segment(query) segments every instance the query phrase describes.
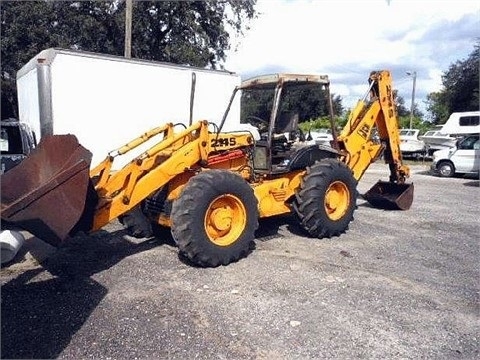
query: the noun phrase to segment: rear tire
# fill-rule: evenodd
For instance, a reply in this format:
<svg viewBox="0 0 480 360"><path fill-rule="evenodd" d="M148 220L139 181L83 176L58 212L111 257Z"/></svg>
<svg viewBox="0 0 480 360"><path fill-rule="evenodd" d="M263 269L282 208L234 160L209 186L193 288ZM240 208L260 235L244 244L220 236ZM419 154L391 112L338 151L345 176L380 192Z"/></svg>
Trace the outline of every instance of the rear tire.
<svg viewBox="0 0 480 360"><path fill-rule="evenodd" d="M221 265L227 265L244 257L250 252L255 237L254 233L258 226L258 215L257 200L251 187L243 178L227 170L205 170L189 180L178 199L173 202L171 217L173 237L181 253L194 264L204 267L215 267Z"/></svg>
<svg viewBox="0 0 480 360"><path fill-rule="evenodd" d="M293 205L295 212L299 219L300 224L305 231L312 236L319 238L337 236L345 232L348 228L349 224L353 219L353 215L356 205L356 187L357 183L350 169L343 163L335 159L324 159L308 168L298 192L296 193Z"/></svg>
<svg viewBox="0 0 480 360"><path fill-rule="evenodd" d="M123 215L119 217L119 221L126 229L131 236L138 238L142 238L151 237L153 234L152 225L149 220L144 214L142 210L141 205L138 205Z"/></svg>

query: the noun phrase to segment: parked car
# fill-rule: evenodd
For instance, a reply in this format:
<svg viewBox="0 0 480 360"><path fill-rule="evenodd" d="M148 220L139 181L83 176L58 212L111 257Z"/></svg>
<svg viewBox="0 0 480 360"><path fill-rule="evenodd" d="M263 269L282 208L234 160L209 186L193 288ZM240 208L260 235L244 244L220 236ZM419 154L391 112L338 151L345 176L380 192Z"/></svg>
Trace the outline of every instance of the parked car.
<svg viewBox="0 0 480 360"><path fill-rule="evenodd" d="M418 138L420 130L416 129L402 129L399 131L400 143L400 149L402 156L407 157L412 157L417 159L426 155L426 147L424 142Z"/></svg>
<svg viewBox="0 0 480 360"><path fill-rule="evenodd" d="M458 140L456 146L449 149L439 150L433 153L433 161L431 165L431 169L432 173L444 177L450 177L459 174L479 174L480 164L480 134L472 134Z"/></svg>
<svg viewBox="0 0 480 360"><path fill-rule="evenodd" d="M11 118L0 121L0 149L1 153L0 170L0 175L16 166L32 152L36 145L36 140L35 135L28 124L20 122L16 119ZM7 229L4 223L0 231L0 247L1 263L5 264L12 261L24 243L25 239L20 230L14 227Z"/></svg>
<svg viewBox="0 0 480 360"><path fill-rule="evenodd" d="M16 119L10 118L11 119L1 120L0 148L1 152L1 158L0 175L19 164L24 158L28 156L35 147L37 142L35 135L28 124L20 122Z"/></svg>

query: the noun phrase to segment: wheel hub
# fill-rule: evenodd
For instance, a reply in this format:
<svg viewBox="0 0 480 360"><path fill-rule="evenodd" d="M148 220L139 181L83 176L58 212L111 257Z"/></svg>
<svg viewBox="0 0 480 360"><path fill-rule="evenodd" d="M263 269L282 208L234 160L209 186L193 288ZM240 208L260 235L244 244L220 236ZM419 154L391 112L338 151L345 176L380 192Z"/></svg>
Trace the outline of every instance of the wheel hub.
<svg viewBox="0 0 480 360"><path fill-rule="evenodd" d="M328 216L331 220L337 220L343 217L348 209L350 201L350 194L348 188L344 183L340 181L336 181L331 184L328 188L326 193L324 205Z"/></svg>
<svg viewBox="0 0 480 360"><path fill-rule="evenodd" d="M225 194L213 200L210 205L205 216L205 229L210 241L219 246L228 246L234 243L242 233L246 225L247 217L247 212L241 200L235 196L230 194Z"/></svg>
<svg viewBox="0 0 480 360"><path fill-rule="evenodd" d="M450 176L452 172L451 167L445 164L443 164L440 168L440 173L444 176Z"/></svg>
<svg viewBox="0 0 480 360"><path fill-rule="evenodd" d="M231 228L232 218L233 213L231 209L227 207L223 207L223 208L214 209L211 216L212 220L212 225L219 231L223 232Z"/></svg>

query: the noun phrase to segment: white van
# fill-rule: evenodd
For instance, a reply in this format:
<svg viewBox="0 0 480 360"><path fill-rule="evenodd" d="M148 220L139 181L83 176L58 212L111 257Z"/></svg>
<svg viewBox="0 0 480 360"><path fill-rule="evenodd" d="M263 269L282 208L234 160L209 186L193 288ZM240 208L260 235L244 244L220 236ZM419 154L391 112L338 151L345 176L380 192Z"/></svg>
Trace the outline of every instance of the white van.
<svg viewBox="0 0 480 360"><path fill-rule="evenodd" d="M480 134L473 134L464 137L457 142L456 146L450 149L439 150L433 153L433 161L431 165L431 170L433 173L443 177L450 177L456 174L475 174L479 175L480 165Z"/></svg>

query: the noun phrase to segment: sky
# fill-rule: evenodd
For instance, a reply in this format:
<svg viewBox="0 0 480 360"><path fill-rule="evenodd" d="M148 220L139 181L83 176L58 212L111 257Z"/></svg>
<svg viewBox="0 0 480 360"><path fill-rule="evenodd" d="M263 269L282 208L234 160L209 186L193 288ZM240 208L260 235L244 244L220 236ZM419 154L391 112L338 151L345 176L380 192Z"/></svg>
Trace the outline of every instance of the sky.
<svg viewBox="0 0 480 360"><path fill-rule="evenodd" d="M415 102L425 114L425 101L428 94L442 90L441 76L451 65L460 60L466 60L473 51L475 42L480 40L480 1L474 0L257 0L256 9L259 13L258 18L250 21L244 35L232 38L232 48L228 53L224 65L226 69L240 74L243 79L262 74L281 72L327 74L331 82L331 92L342 97L344 108L351 108L367 92L367 78L371 70L388 70L392 72L394 88L405 100L405 106L409 109L411 104L414 72L416 73Z"/></svg>

